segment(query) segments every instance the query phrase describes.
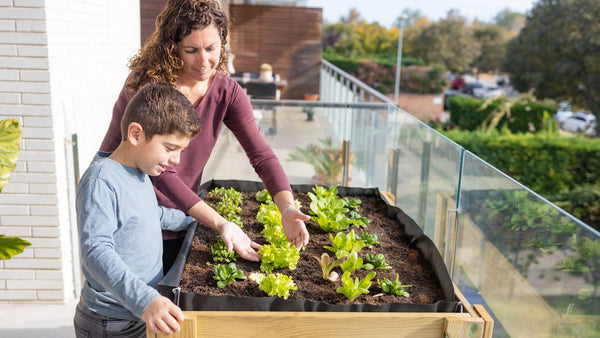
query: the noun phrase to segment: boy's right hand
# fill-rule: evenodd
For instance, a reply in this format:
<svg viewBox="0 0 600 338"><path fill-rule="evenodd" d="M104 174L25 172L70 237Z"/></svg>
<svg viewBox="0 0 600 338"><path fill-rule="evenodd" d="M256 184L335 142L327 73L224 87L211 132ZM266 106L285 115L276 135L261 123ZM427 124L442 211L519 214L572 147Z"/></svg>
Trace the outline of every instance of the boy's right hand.
<svg viewBox="0 0 600 338"><path fill-rule="evenodd" d="M159 296L154 299L144 311L141 317L151 331L155 333L166 333L171 334L181 330L179 323L183 321L185 317L181 309L167 298L163 296Z"/></svg>

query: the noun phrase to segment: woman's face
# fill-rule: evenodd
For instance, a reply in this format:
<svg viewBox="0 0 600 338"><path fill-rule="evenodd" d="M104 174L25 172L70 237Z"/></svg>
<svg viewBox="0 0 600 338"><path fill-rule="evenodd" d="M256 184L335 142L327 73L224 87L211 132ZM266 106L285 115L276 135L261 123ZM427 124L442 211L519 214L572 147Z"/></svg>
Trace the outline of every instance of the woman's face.
<svg viewBox="0 0 600 338"><path fill-rule="evenodd" d="M221 40L218 29L213 24L204 28L194 30L180 41L177 45L179 55L183 62L183 66L179 75L183 77L190 77L197 81L206 81L210 79L215 72L220 62L221 44Z"/></svg>

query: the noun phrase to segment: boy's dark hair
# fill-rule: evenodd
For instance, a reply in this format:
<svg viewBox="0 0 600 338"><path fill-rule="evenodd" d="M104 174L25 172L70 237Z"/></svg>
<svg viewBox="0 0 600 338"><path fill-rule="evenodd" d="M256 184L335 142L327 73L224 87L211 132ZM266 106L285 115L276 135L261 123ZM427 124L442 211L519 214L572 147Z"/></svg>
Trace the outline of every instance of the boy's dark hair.
<svg viewBox="0 0 600 338"><path fill-rule="evenodd" d="M151 140L153 136L171 134L178 132L190 137L196 136L201 131L201 122L196 111L191 103L181 92L169 85L162 83L144 85L132 98L125 109L121 124L122 139L124 142L127 138L127 130L130 123L135 122L141 124L147 140Z"/></svg>

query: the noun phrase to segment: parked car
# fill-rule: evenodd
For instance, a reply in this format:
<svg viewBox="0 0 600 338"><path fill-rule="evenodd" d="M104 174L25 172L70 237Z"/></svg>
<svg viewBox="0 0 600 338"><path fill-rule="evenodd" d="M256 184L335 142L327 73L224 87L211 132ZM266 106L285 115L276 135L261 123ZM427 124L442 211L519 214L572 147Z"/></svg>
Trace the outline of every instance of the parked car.
<svg viewBox="0 0 600 338"><path fill-rule="evenodd" d="M561 128L568 131L575 132L582 132L587 135L595 135L595 128L596 118L592 113L577 112L572 116L568 118L562 123Z"/></svg>
<svg viewBox="0 0 600 338"><path fill-rule="evenodd" d="M463 76L456 76L451 82L451 88L457 90L459 89L466 84L466 82Z"/></svg>
<svg viewBox="0 0 600 338"><path fill-rule="evenodd" d="M494 86L485 86L481 87L473 88L473 96L480 98L485 98L501 96L505 93L504 92L501 88Z"/></svg>
<svg viewBox="0 0 600 338"><path fill-rule="evenodd" d="M461 87L461 91L466 94L473 95L474 93L474 89L478 88L482 88L485 86L481 83L477 82L468 82Z"/></svg>
<svg viewBox="0 0 600 338"><path fill-rule="evenodd" d="M560 110L555 113L554 118L560 128L562 125L566 120L574 115L574 113L570 110Z"/></svg>

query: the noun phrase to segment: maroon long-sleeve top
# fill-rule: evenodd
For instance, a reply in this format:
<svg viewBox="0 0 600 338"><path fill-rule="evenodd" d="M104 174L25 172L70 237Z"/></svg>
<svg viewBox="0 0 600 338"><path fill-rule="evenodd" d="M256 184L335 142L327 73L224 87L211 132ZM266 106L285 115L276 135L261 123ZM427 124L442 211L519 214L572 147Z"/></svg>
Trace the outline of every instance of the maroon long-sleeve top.
<svg viewBox="0 0 600 338"><path fill-rule="evenodd" d="M160 175L152 178L159 205L179 209L185 212L201 200L197 193L201 182L203 170L216 143L221 128L224 123L233 133L245 151L251 164L269 192L273 196L283 190L291 191L289 182L279 161L261 133L255 120L250 102L246 94L239 84L228 76L221 72L217 72L206 94L196 108L202 123L202 129L198 136L191 141L186 151L181 154L180 163L171 167ZM101 146L101 151L114 151L121 141L121 134L120 123L126 106L135 93L124 86L114 106L112 118L109 127Z"/></svg>

